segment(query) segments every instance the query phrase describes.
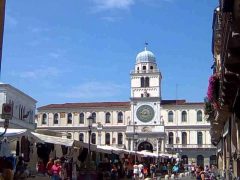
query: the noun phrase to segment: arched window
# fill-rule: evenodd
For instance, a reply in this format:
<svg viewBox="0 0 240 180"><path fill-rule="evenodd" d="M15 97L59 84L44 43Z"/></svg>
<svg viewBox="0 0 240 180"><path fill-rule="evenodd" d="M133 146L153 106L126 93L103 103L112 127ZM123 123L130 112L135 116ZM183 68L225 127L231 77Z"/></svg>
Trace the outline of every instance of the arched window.
<svg viewBox="0 0 240 180"><path fill-rule="evenodd" d="M141 87L144 87L144 77L141 77Z"/></svg>
<svg viewBox="0 0 240 180"><path fill-rule="evenodd" d="M123 134L122 133L118 133L118 143L119 145L123 144Z"/></svg>
<svg viewBox="0 0 240 180"><path fill-rule="evenodd" d="M96 113L94 112L93 111L92 116L93 120L92 123L96 123Z"/></svg>
<svg viewBox="0 0 240 180"><path fill-rule="evenodd" d="M123 123L123 114L124 113L120 112L118 114L118 123Z"/></svg>
<svg viewBox="0 0 240 180"><path fill-rule="evenodd" d="M42 116L42 124L47 124L47 114L44 113Z"/></svg>
<svg viewBox="0 0 240 180"><path fill-rule="evenodd" d="M84 135L85 134L81 133L79 135L79 140L80 142L84 142Z"/></svg>
<svg viewBox="0 0 240 180"><path fill-rule="evenodd" d="M188 112L184 111L182 113L182 122L187 122L187 113Z"/></svg>
<svg viewBox="0 0 240 180"><path fill-rule="evenodd" d="M173 122L173 111L169 111L168 114L168 122Z"/></svg>
<svg viewBox="0 0 240 180"><path fill-rule="evenodd" d="M145 80L145 87L149 87L149 77L146 77Z"/></svg>
<svg viewBox="0 0 240 180"><path fill-rule="evenodd" d="M181 159L182 157L182 163L184 164L188 164L188 156L186 155L182 155Z"/></svg>
<svg viewBox="0 0 240 180"><path fill-rule="evenodd" d="M173 132L169 132L168 137L169 135L169 144L173 144L173 138L174 140Z"/></svg>
<svg viewBox="0 0 240 180"><path fill-rule="evenodd" d="M71 133L67 133L67 139L72 139L72 134Z"/></svg>
<svg viewBox="0 0 240 180"><path fill-rule="evenodd" d="M187 143L187 133L186 132L182 132L182 145L186 145Z"/></svg>
<svg viewBox="0 0 240 180"><path fill-rule="evenodd" d="M210 158L210 167L213 165L215 165L216 167L217 163L217 156L215 155L211 155Z"/></svg>
<svg viewBox="0 0 240 180"><path fill-rule="evenodd" d="M106 145L110 145L110 134L108 133L106 133L105 138L105 143Z"/></svg>
<svg viewBox="0 0 240 180"><path fill-rule="evenodd" d="M109 112L108 111L105 115L105 123L110 123L110 118L111 116Z"/></svg>
<svg viewBox="0 0 240 180"><path fill-rule="evenodd" d="M84 113L80 113L79 118L79 122L80 124L84 124Z"/></svg>
<svg viewBox="0 0 240 180"><path fill-rule="evenodd" d="M204 167L204 157L202 155L198 155L197 158L197 165L200 166Z"/></svg>
<svg viewBox="0 0 240 180"><path fill-rule="evenodd" d="M197 132L197 143L198 145L202 145L203 143L203 136L202 132Z"/></svg>
<svg viewBox="0 0 240 180"><path fill-rule="evenodd" d="M67 120L67 124L72 124L72 113L68 113Z"/></svg>
<svg viewBox="0 0 240 180"><path fill-rule="evenodd" d="M58 117L59 119L58 113L55 113L54 116L54 124L58 124Z"/></svg>
<svg viewBox="0 0 240 180"><path fill-rule="evenodd" d="M92 144L96 144L96 135L97 134L93 133L91 135L91 142Z"/></svg>
<svg viewBox="0 0 240 180"><path fill-rule="evenodd" d="M197 121L200 122L202 121L202 111L200 110L198 111L197 112Z"/></svg>

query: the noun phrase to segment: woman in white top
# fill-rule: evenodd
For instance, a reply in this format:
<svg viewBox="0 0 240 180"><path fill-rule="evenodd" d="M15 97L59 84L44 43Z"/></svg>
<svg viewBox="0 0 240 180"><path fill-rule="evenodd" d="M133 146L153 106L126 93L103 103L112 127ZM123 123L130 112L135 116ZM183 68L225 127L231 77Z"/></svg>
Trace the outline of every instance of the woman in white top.
<svg viewBox="0 0 240 180"><path fill-rule="evenodd" d="M139 175L139 171L137 163L133 165L133 169L134 179L136 180L137 179Z"/></svg>

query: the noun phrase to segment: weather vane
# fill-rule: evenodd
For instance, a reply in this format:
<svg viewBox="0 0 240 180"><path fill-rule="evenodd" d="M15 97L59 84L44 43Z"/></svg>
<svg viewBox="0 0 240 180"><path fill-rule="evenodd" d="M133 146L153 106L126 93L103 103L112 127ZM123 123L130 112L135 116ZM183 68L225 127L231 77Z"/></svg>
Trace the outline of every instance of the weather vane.
<svg viewBox="0 0 240 180"><path fill-rule="evenodd" d="M147 50L148 42L145 41L145 50Z"/></svg>

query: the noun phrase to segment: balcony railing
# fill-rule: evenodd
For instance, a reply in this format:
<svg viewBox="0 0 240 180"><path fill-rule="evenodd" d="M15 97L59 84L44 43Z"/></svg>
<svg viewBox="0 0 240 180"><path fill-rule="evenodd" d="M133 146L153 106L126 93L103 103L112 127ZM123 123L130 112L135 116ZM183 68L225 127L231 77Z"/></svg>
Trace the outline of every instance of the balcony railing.
<svg viewBox="0 0 240 180"><path fill-rule="evenodd" d="M186 149L184 148L188 149L191 148L189 149L202 148L217 148L211 144L188 144L184 145L182 144L166 144L165 147L168 148L173 149L171 148L176 149L180 148L182 149Z"/></svg>
<svg viewBox="0 0 240 180"><path fill-rule="evenodd" d="M161 72L157 69L152 69L148 70L133 70L129 73L134 74L147 73L157 73Z"/></svg>

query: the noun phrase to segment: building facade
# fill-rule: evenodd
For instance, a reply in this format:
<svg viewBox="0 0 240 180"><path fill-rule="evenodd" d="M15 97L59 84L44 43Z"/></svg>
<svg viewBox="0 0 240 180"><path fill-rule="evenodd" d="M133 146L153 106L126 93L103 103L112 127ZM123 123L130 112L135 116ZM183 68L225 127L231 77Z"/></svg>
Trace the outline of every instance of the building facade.
<svg viewBox="0 0 240 180"><path fill-rule="evenodd" d="M161 82L162 76L157 64L155 55L146 49L137 55L134 69L130 72L131 86L131 90L130 101L126 102L107 102L51 104L44 106L38 108L37 128L43 130L49 130L63 133L67 137L86 142L88 142L88 124L87 119L89 116L93 117L93 124L91 138L91 144L109 145L130 150L139 151L145 150L157 153L168 153L173 154L178 153L185 163L196 163L200 165L215 164L216 162L215 152L216 148L211 145L209 129L211 124L204 119L203 103L188 103L184 100L162 100L161 93Z"/></svg>
<svg viewBox="0 0 240 180"><path fill-rule="evenodd" d="M212 51L214 63L213 68L213 74L210 78L208 92L208 106L207 110L211 124L211 136L212 142L217 148L218 168L224 172L223 174L226 179L234 179L234 177L240 177L240 90L239 88L240 80L239 76L240 72L240 0L219 0L219 6L214 10L213 23Z"/></svg>
<svg viewBox="0 0 240 180"><path fill-rule="evenodd" d="M2 105L3 103L7 103L12 105L13 116L11 120L9 122L9 128L14 129L12 128L19 129L24 129L35 130L36 127L35 118L36 105L37 101L28 95L16 88L8 84L1 83L0 86L0 111L2 111ZM4 120L0 118L0 127L3 127L3 124Z"/></svg>

